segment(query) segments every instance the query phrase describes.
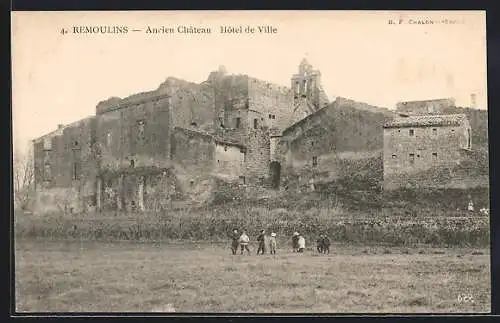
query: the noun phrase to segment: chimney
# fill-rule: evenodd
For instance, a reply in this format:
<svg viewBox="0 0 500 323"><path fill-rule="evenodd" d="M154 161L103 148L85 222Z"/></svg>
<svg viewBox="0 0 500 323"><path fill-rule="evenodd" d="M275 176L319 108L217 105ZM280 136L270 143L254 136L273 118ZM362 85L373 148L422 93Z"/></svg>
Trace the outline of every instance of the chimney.
<svg viewBox="0 0 500 323"><path fill-rule="evenodd" d="M61 129L65 126L62 124L58 124L57 128L60 129Z"/></svg>

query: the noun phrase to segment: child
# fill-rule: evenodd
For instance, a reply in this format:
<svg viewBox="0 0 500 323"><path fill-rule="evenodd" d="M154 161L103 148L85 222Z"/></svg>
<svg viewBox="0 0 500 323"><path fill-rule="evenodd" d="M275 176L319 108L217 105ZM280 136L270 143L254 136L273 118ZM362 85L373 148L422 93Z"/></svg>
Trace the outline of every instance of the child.
<svg viewBox="0 0 500 323"><path fill-rule="evenodd" d="M294 232L292 238L292 246L293 252L297 252L299 247L298 244L299 234L298 232Z"/></svg>
<svg viewBox="0 0 500 323"><path fill-rule="evenodd" d="M272 254L276 254L276 248L277 244L276 239L276 233L274 232L271 233L270 242L270 253Z"/></svg>
<svg viewBox="0 0 500 323"><path fill-rule="evenodd" d="M299 253L303 253L305 249L305 238L301 235L299 235L298 242L298 251Z"/></svg>
<svg viewBox="0 0 500 323"><path fill-rule="evenodd" d="M327 238L326 234L323 234L323 239L322 237L323 243L323 253L327 253L329 254L330 241L328 237Z"/></svg>
<svg viewBox="0 0 500 323"><path fill-rule="evenodd" d="M250 251L248 247L249 239L249 238L245 231L244 230L241 236L240 235L239 241L241 248L241 253L242 255L245 249L246 249L249 255L250 253Z"/></svg>
<svg viewBox="0 0 500 323"><path fill-rule="evenodd" d="M262 255L263 254L265 253L265 231L263 230L261 230L261 234L258 236L257 240L259 244L257 252L257 254L258 256L260 251Z"/></svg>
<svg viewBox="0 0 500 323"><path fill-rule="evenodd" d="M232 242L231 246L232 254L235 255L236 255L237 250L239 245L239 240L240 236L238 230L236 229L234 229L232 234L231 236Z"/></svg>

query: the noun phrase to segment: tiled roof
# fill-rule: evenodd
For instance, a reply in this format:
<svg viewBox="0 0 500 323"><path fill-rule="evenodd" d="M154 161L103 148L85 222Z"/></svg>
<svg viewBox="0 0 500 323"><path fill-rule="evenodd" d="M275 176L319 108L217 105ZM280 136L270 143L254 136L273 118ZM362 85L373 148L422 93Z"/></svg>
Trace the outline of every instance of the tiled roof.
<svg viewBox="0 0 500 323"><path fill-rule="evenodd" d="M417 115L405 117L397 117L390 121L384 124L384 128L409 127L414 126L446 126L459 125L466 119L466 115L462 114L452 114L448 115Z"/></svg>

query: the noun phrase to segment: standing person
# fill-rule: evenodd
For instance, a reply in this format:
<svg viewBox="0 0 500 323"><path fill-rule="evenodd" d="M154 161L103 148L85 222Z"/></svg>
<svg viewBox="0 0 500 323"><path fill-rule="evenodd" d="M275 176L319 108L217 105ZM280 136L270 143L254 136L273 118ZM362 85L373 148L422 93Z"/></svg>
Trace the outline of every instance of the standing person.
<svg viewBox="0 0 500 323"><path fill-rule="evenodd" d="M328 255L330 251L329 249L330 245L330 241L327 235L325 234L323 234L323 253L328 253Z"/></svg>
<svg viewBox="0 0 500 323"><path fill-rule="evenodd" d="M241 254L243 254L244 250L247 250L248 254L250 254L250 251L248 247L249 242L249 238L245 231L244 229L239 239L239 243L241 247Z"/></svg>
<svg viewBox="0 0 500 323"><path fill-rule="evenodd" d="M263 254L265 253L265 230L261 230L261 232L257 239L257 240L259 244L257 252L257 254L258 256L260 251L262 255Z"/></svg>
<svg viewBox="0 0 500 323"><path fill-rule="evenodd" d="M299 247L298 244L299 234L298 232L294 232L292 238L292 246L293 252L297 252Z"/></svg>
<svg viewBox="0 0 500 323"><path fill-rule="evenodd" d="M239 241L240 235L237 229L234 229L232 234L231 237L232 241L231 246L232 254L235 255L236 255L237 250L239 245Z"/></svg>
<svg viewBox="0 0 500 323"><path fill-rule="evenodd" d="M324 247L324 243L323 236L321 233L316 242L317 244L317 250L319 254L323 253Z"/></svg>
<svg viewBox="0 0 500 323"><path fill-rule="evenodd" d="M303 253L305 249L305 238L301 235L299 235L298 242L298 251L299 253Z"/></svg>
<svg viewBox="0 0 500 323"><path fill-rule="evenodd" d="M276 233L274 232L271 233L270 242L270 253L272 254L276 254L276 249L277 245L276 238Z"/></svg>

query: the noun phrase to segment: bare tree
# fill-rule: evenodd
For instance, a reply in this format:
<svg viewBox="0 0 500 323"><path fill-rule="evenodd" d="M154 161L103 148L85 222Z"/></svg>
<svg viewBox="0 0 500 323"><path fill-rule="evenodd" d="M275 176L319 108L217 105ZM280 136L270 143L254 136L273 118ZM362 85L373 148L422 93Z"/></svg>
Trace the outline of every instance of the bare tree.
<svg viewBox="0 0 500 323"><path fill-rule="evenodd" d="M27 210L30 208L30 204L34 189L34 167L33 154L30 148L26 153L16 152L13 157L13 180L14 198L15 206L23 210Z"/></svg>

